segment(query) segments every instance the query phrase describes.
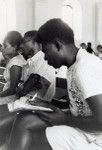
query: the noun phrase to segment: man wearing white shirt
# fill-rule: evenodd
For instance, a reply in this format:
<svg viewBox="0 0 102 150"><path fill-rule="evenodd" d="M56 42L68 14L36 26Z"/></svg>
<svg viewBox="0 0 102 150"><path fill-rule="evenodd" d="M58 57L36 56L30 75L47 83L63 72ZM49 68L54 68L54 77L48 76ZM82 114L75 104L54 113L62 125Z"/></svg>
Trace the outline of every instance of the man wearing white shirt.
<svg viewBox="0 0 102 150"><path fill-rule="evenodd" d="M102 110L102 61L97 57L93 55L86 52L86 50L77 48L74 43L74 35L72 30L69 26L59 19L53 19L42 25L38 31L37 38L37 42L42 43L42 49L45 54L45 59L48 60L48 64L55 67L55 68L59 68L60 66L64 65L68 67L67 77L68 83L68 92L70 100L70 113L72 114L67 115L59 111L49 115L50 114L40 112L39 115L41 119L50 123L54 127L48 127L46 130L46 135L49 143L53 150L82 150L83 148L87 150L102 150L102 116L101 118ZM49 32L50 29L50 34Z"/></svg>
<svg viewBox="0 0 102 150"><path fill-rule="evenodd" d="M29 55L29 59L27 61L27 65L24 67L23 72L23 78L25 82L29 77L32 74L36 74L40 75L43 79L41 79L42 85L42 90L45 92L39 92L38 97L42 99L43 100L47 101L51 101L55 94L55 69L51 66L48 65L47 61L44 60L44 54L41 50L41 47L39 43L38 45L38 43L34 41L35 36L37 32L38 31L29 31L25 34L24 39L24 41L22 45L23 55L23 56L27 58ZM45 93L46 94L41 94L41 93Z"/></svg>
<svg viewBox="0 0 102 150"><path fill-rule="evenodd" d="M72 29L60 19L56 19L52 19L47 22L39 28L36 38L36 41L42 44L42 49L45 54L45 58L51 66L58 68L64 65L68 67L67 80L68 78L68 92L70 100L70 112L71 113L67 114L58 109L54 110L52 113L42 112L43 111L36 112L35 116L30 114L23 116L23 121L18 119L18 125L14 129L12 133L11 140L11 144L9 149L12 150L15 148L15 150L34 150L32 149L41 150L83 150L81 149L90 150L102 150L102 68L101 70L102 64L102 60L95 56L86 52L86 51L82 49L78 49L75 45L74 40L74 34ZM15 138L16 133L20 136ZM30 119L32 124L29 126ZM22 127L19 126L22 125ZM13 139L13 144L12 142Z"/></svg>

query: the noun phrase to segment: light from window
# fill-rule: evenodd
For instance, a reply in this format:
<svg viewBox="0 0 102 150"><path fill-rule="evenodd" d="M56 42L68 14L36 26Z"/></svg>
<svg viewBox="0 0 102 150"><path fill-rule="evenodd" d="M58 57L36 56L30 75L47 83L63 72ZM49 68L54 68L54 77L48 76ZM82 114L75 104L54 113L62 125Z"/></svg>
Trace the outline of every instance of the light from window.
<svg viewBox="0 0 102 150"><path fill-rule="evenodd" d="M73 8L69 5L63 5L62 12L62 20L66 22L72 29L73 27Z"/></svg>
<svg viewBox="0 0 102 150"><path fill-rule="evenodd" d="M4 38L4 37L8 31L13 30L17 29L16 28L15 11L16 10L15 7L15 0L1 0L0 3L0 42L1 44L3 40Z"/></svg>
<svg viewBox="0 0 102 150"><path fill-rule="evenodd" d="M61 15L62 20L66 22L73 30L75 35L75 39L77 40L81 40L82 36L82 13L81 6L78 0L65 0L62 5L62 17Z"/></svg>

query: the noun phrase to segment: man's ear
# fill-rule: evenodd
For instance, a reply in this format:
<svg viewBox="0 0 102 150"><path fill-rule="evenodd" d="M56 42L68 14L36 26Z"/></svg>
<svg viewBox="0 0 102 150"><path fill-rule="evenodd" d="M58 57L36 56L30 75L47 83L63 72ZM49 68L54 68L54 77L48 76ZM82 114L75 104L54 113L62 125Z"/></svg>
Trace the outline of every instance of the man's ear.
<svg viewBox="0 0 102 150"><path fill-rule="evenodd" d="M58 40L56 40L53 42L58 50L59 51L61 49L62 45L62 43Z"/></svg>

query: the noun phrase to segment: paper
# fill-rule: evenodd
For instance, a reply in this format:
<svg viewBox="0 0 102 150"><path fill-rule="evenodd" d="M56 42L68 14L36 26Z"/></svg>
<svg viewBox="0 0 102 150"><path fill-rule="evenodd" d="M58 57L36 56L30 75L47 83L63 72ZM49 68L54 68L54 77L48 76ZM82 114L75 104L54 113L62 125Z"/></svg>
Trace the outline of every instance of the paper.
<svg viewBox="0 0 102 150"><path fill-rule="evenodd" d="M14 103L14 107L12 111L22 110L26 109L24 110L39 110L51 112L54 111L52 109L40 106L34 106L27 103L26 100L27 100L26 97L21 98L24 100L16 100Z"/></svg>

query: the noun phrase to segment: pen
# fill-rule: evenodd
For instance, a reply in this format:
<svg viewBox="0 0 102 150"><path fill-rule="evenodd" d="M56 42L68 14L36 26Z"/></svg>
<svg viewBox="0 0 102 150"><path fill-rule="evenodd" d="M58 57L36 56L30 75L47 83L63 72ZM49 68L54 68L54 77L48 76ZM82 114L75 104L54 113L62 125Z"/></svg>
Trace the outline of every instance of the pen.
<svg viewBox="0 0 102 150"><path fill-rule="evenodd" d="M34 95L32 99L29 100L31 101L35 101L33 100L37 97L37 93L35 94Z"/></svg>

